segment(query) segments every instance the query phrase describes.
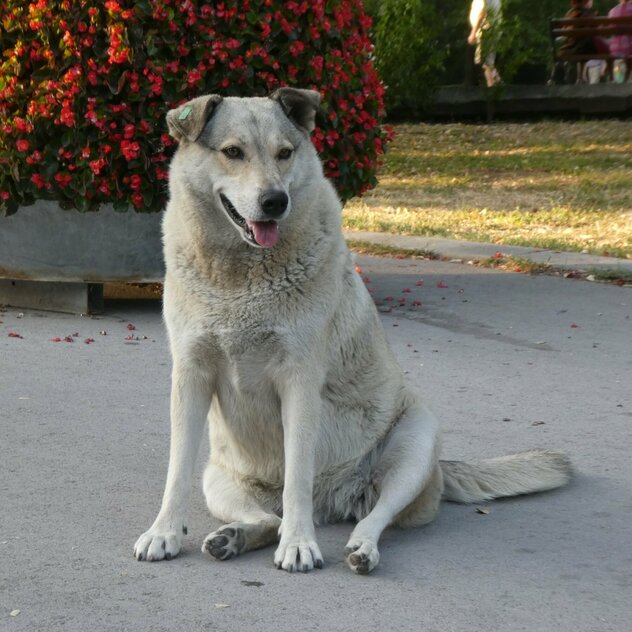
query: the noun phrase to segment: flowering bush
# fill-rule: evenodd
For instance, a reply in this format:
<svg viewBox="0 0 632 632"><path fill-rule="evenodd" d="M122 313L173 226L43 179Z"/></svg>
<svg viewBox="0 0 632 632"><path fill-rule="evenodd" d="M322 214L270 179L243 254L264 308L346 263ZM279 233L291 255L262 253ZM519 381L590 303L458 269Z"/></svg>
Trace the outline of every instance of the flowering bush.
<svg viewBox="0 0 632 632"><path fill-rule="evenodd" d="M40 198L57 200L63 207L89 211L108 201L121 211L131 205L141 211L157 211L164 207L169 160L175 144L166 132L165 111L193 97L207 93L241 96L264 95L284 84L320 90L324 107L312 139L343 200L374 186L377 163L389 136L381 126L384 91L371 62L370 23L360 0L315 0L307 1L251 0L212 2L189 0L56 0L4 0L0 65L0 210L7 214Z"/></svg>

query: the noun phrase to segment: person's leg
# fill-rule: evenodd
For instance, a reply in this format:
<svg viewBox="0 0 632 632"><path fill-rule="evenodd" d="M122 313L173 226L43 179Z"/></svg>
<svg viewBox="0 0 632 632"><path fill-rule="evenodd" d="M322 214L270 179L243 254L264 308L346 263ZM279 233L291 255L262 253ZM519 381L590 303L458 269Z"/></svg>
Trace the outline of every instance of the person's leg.
<svg viewBox="0 0 632 632"><path fill-rule="evenodd" d="M496 54L492 52L487 55L484 62L483 67L484 72L487 86L492 87L501 81L500 76L495 66Z"/></svg>

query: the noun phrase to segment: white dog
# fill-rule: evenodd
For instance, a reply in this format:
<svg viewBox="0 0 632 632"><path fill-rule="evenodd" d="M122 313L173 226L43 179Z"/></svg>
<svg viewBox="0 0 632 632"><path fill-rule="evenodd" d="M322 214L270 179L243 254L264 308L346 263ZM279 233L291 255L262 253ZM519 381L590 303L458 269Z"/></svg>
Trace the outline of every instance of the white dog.
<svg viewBox="0 0 632 632"><path fill-rule="evenodd" d="M204 491L211 514L228 524L207 536L201 549L220 560L279 541L273 561L279 569L307 571L323 565L313 521L358 520L345 549L346 561L356 573L368 573L379 563L378 540L387 525L416 526L432 521L442 499L469 502L552 489L568 482L570 467L564 454L538 451L472 463L438 461L437 421L408 383L388 346L374 304L355 268L341 232L341 204L324 173L310 138L320 100L318 92L282 88L268 98L225 98L215 95L200 97L168 113L169 132L180 142L170 170L170 198L163 224L166 267L164 310L173 360L169 470L162 506L153 526L137 540L134 552L138 560L170 559L178 554L186 529L186 514L195 459L208 416L212 452L204 476Z"/></svg>

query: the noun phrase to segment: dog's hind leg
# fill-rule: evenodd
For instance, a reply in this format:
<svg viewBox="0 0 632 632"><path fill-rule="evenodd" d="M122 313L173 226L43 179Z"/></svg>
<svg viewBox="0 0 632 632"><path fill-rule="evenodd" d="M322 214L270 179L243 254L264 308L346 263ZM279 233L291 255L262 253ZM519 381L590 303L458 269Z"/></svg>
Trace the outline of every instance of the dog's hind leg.
<svg viewBox="0 0 632 632"><path fill-rule="evenodd" d="M423 499L427 507L425 521L432 520L441 496L441 479L437 480L437 423L434 415L421 404L408 410L392 430L372 476L372 485L376 487L379 495L375 505L368 515L358 522L345 548L345 554L348 565L355 573L368 574L379 563L378 541L385 528L407 513L409 509ZM436 486L438 493L430 493Z"/></svg>
<svg viewBox="0 0 632 632"><path fill-rule="evenodd" d="M202 545L202 551L220 560L227 560L246 551L262 548L278 541L278 532L281 520L278 516L265 510L257 500L242 487L221 467L209 463L204 474L204 492L210 512L216 517L228 523L208 535Z"/></svg>

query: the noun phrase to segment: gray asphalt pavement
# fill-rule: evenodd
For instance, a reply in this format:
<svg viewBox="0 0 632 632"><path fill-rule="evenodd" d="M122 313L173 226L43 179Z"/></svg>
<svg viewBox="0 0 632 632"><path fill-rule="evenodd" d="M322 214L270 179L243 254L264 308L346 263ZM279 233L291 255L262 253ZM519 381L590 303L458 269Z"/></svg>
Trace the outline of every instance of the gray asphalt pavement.
<svg viewBox="0 0 632 632"><path fill-rule="evenodd" d="M198 478L183 553L171 562L139 563L131 557L134 540L151 524L159 507L167 466L170 359L157 302L109 302L105 315L93 318L7 308L0 316L0 631L218 631L546 631L629 631L632 619L632 299L631 289L547 276L532 277L437 261L360 258L359 263L380 308L385 330L409 378L425 392L443 422L445 459L484 457L538 447L565 449L575 463L576 475L569 487L549 493L489 503L480 514L474 506L444 504L437 522L418 530L386 532L381 545L382 563L371 576L354 576L345 566L342 553L351 525L319 526L317 533L326 563L324 569L293 576L273 568L271 548L223 563L208 558L198 550L205 535L219 524L206 513Z"/></svg>

